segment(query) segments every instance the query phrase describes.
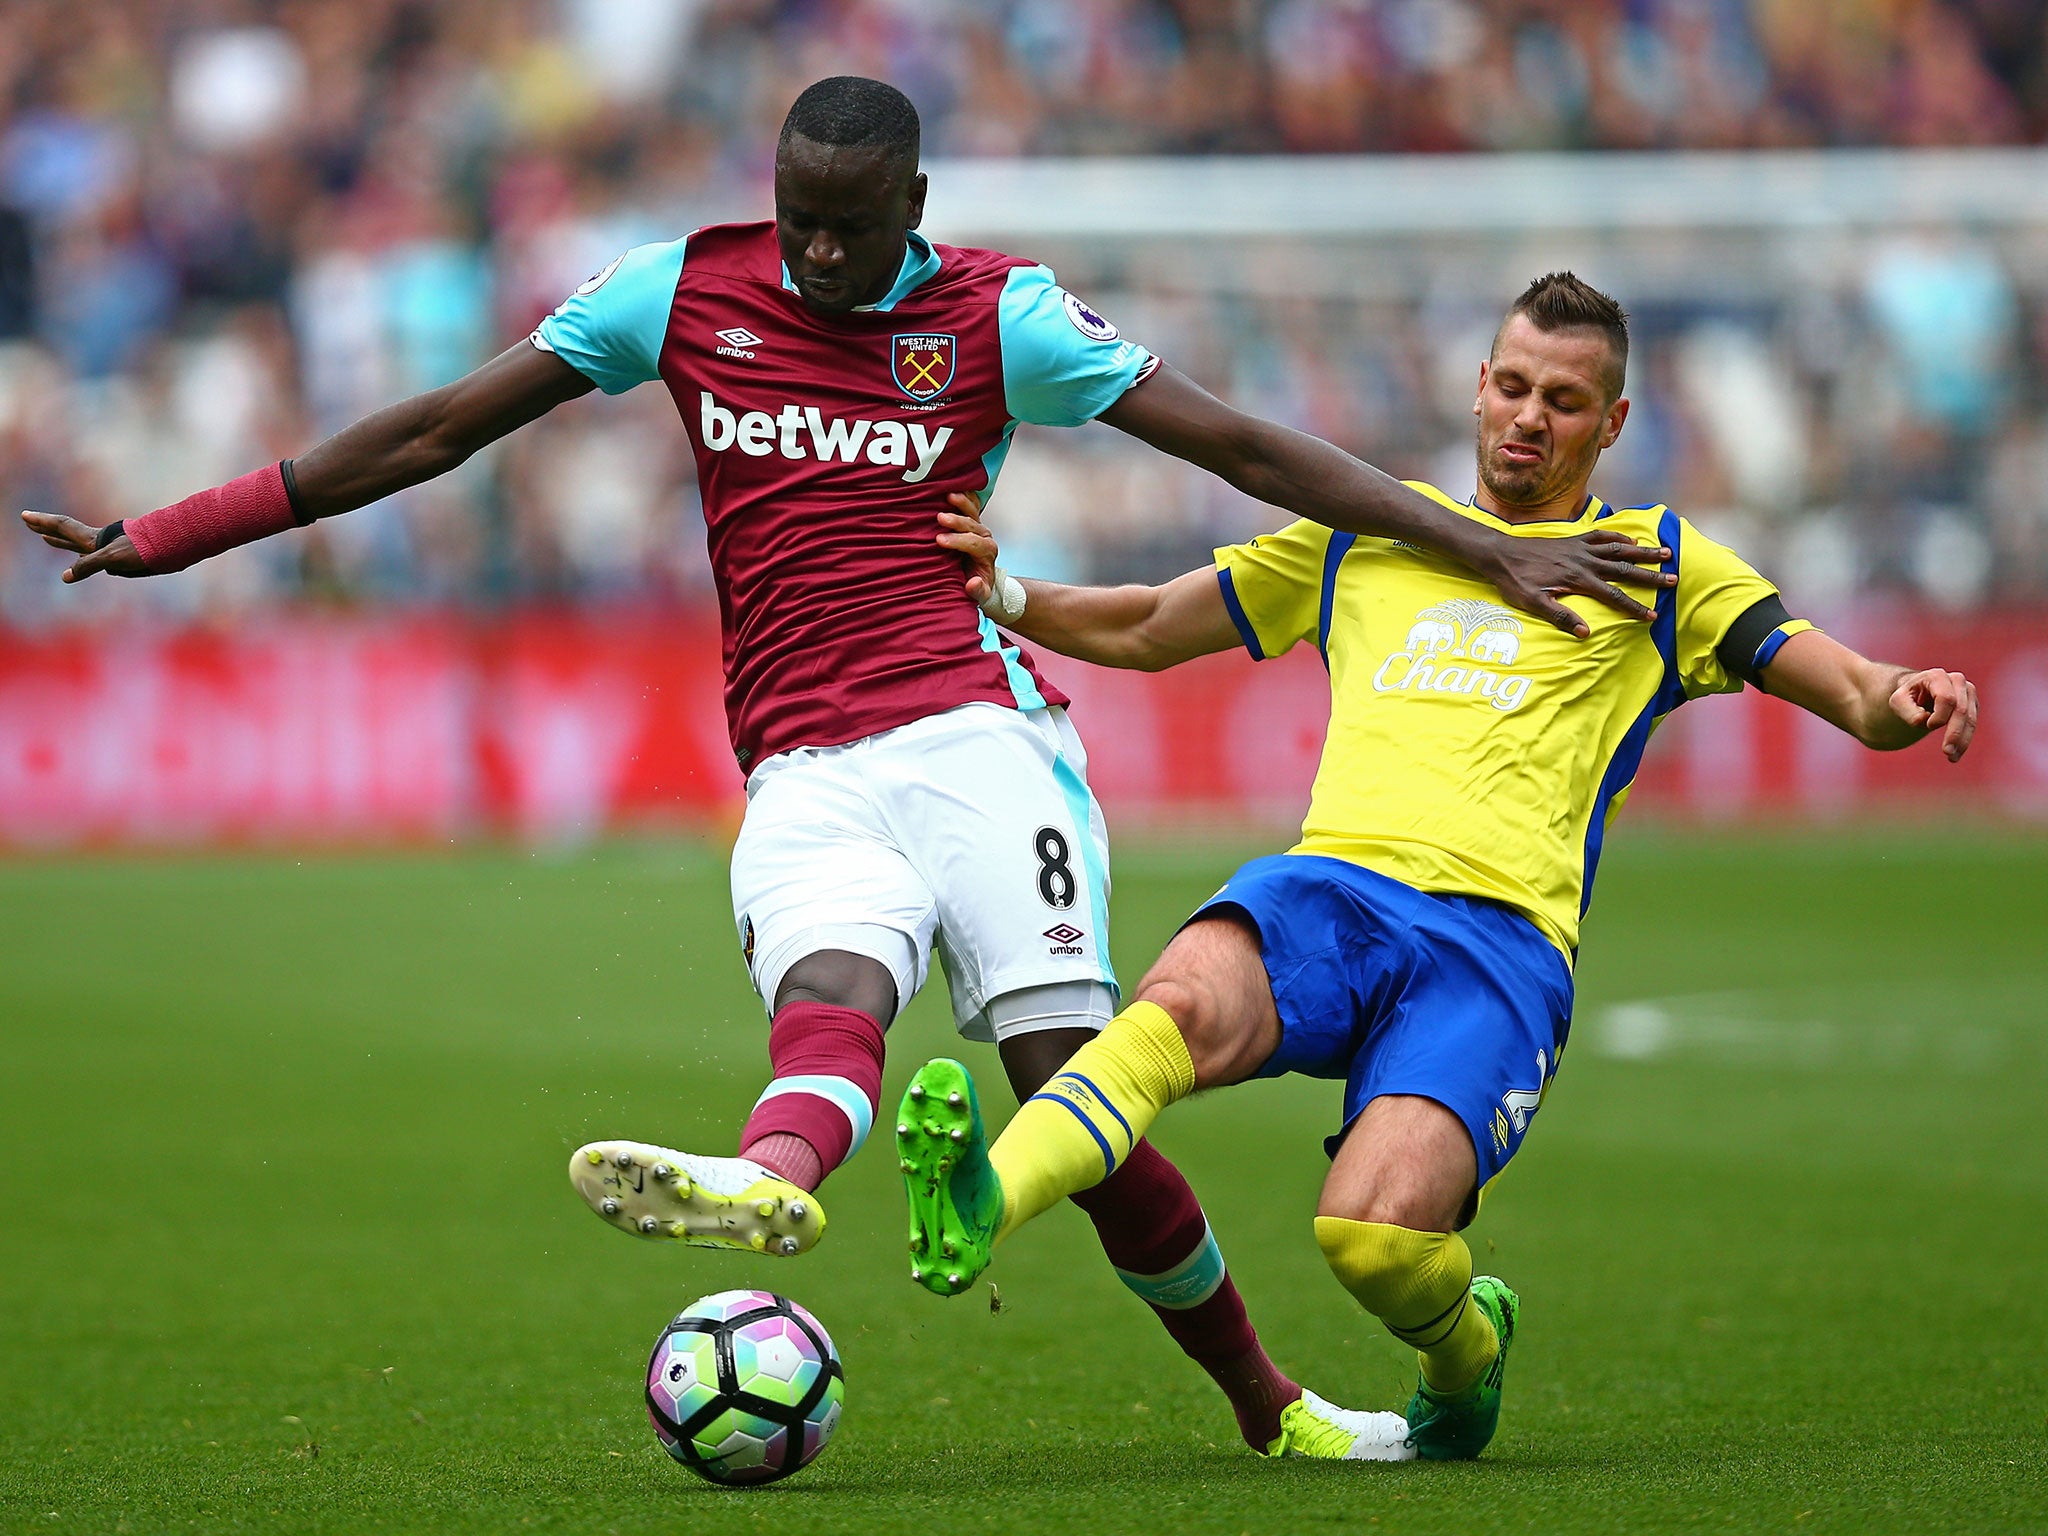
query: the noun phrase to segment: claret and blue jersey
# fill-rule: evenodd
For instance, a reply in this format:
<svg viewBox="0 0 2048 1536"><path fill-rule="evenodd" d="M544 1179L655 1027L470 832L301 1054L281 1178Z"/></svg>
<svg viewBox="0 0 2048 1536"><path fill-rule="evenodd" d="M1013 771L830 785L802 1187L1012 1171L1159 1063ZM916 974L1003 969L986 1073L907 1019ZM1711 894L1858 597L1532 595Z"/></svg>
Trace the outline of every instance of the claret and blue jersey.
<svg viewBox="0 0 2048 1536"><path fill-rule="evenodd" d="M694 449L723 624L729 725L742 769L789 747L836 745L973 701L1033 708L1065 700L965 597L958 560L934 545L935 518L951 492L985 493L994 484L1019 423L1070 426L1090 421L1154 368L1157 360L1057 284L1046 267L1000 253L935 244L912 232L897 280L881 301L843 316L817 317L800 302L766 222L704 228L678 241L633 249L571 296L532 337L612 394L658 379L668 385Z"/></svg>

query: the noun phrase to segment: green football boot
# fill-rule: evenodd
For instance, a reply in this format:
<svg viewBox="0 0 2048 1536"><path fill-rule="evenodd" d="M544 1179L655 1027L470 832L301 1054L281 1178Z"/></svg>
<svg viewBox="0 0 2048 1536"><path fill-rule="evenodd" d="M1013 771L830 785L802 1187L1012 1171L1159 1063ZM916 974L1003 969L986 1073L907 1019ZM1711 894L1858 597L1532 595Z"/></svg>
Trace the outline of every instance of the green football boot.
<svg viewBox="0 0 2048 1536"><path fill-rule="evenodd" d="M952 1296L967 1290L989 1265L1003 1210L1002 1188L988 1157L988 1143L970 1073L959 1061L939 1057L917 1071L901 1102L896 1130L900 1165L908 1194L911 1279L939 1296Z"/></svg>
<svg viewBox="0 0 2048 1536"><path fill-rule="evenodd" d="M1410 1441L1421 1459L1446 1460L1474 1459L1485 1449L1495 1433L1499 1417L1505 1360L1516 1329L1519 1300L1515 1293L1495 1276L1476 1276L1471 1285L1471 1297L1494 1324L1499 1346L1494 1361L1474 1384L1454 1394L1439 1394L1420 1379L1406 1412Z"/></svg>

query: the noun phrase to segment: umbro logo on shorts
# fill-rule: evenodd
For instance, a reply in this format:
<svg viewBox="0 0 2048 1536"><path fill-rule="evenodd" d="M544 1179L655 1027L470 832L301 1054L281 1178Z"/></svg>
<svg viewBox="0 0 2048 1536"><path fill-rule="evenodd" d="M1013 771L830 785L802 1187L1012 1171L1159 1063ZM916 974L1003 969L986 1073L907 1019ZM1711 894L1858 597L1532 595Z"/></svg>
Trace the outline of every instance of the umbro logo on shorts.
<svg viewBox="0 0 2048 1536"><path fill-rule="evenodd" d="M762 345L762 339L744 327L735 327L714 332L715 337L724 344L714 349L718 355L750 360L756 358L756 353L750 349Z"/></svg>
<svg viewBox="0 0 2048 1536"><path fill-rule="evenodd" d="M1045 931L1043 936L1051 941L1050 954L1079 956L1084 952L1078 941L1085 937L1085 932L1063 922Z"/></svg>

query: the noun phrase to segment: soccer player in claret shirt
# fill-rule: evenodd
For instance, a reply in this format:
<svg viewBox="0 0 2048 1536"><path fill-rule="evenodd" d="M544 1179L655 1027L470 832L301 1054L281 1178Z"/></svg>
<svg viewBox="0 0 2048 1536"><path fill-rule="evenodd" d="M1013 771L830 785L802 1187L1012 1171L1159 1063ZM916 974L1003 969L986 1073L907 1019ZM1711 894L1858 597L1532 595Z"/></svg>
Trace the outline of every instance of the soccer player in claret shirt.
<svg viewBox="0 0 2048 1536"><path fill-rule="evenodd" d="M452 469L477 449L594 387L613 393L661 380L693 445L720 608L728 722L749 805L731 864L735 922L753 982L770 1009L771 1081L744 1126L737 1157L698 1157L638 1142L596 1142L574 1155L571 1178L594 1210L629 1232L776 1255L801 1254L824 1230L818 1184L866 1139L877 1107L886 1027L924 981L934 946L942 953L961 1033L994 1042L1018 1092L1028 1094L1114 1013L1104 826L1062 695L975 608L958 558L935 544L931 520L949 493L989 490L1019 422L1070 426L1099 418L1289 510L1348 531L1435 547L1541 618L1583 630L1557 593L1592 594L1643 620L1648 612L1610 583L1656 580L1631 540L1599 538L1533 545L1450 512L1320 441L1234 412L1156 360L1027 259L935 244L916 233L925 200L916 111L901 93L881 82L838 76L804 90L785 121L774 162L774 221L715 227L627 253L580 288L528 338L458 382L376 412L298 457L158 511L101 528L29 513L30 527L80 556L65 577L159 575L236 544L350 510ZM1366 1444L1370 1426L1305 1396L1262 1353L1197 1202L1180 1173L1149 1146L1134 1147L1114 1178L1081 1198L1116 1269L1229 1396L1253 1447L1341 1455Z"/></svg>
<svg viewBox="0 0 2048 1536"><path fill-rule="evenodd" d="M1612 508L1588 490L1592 472L1625 423L1626 318L1616 302L1567 273L1540 278L1513 305L1478 376L1478 490L1470 503L1415 484L1449 513L1537 544L1603 525L1659 545L1670 576L1648 628L1588 607L1588 641L1524 623L1456 565L1414 543L1297 522L1160 587L1086 589L1016 580L994 568L994 547L964 496L940 541L977 562L969 589L1011 629L1047 649L1106 665L1155 669L1241 644L1257 660L1313 642L1330 670L1329 732L1299 845L1243 866L1173 939L1125 1010L1023 1106L991 1149L985 1144L965 1069L947 1060L920 1069L903 1100L899 1140L912 1214L913 1252L953 1255L925 1286L954 1295L987 1266L995 1240L1114 1170L1164 1107L1198 1090L1291 1071L1344 1081L1343 1115L1313 1227L1342 1286L1421 1357L1402 1453L1440 1460L1475 1457L1493 1436L1519 1300L1498 1278L1475 1276L1463 1238L1485 1187L1518 1151L1566 1048L1580 927L1610 819L1625 798L1655 723L1689 698L1753 685L1805 708L1875 749L1899 749L1933 735L1951 762L1964 756L1978 721L1976 690L1960 673L1875 664L1790 615L1770 582L1665 506Z"/></svg>

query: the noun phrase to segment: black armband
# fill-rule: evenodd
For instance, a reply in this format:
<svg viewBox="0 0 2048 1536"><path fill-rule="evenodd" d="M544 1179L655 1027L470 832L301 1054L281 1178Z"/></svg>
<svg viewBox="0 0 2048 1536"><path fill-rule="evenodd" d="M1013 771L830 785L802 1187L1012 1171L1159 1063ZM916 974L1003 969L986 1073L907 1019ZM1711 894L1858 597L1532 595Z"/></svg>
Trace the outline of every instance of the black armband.
<svg viewBox="0 0 2048 1536"><path fill-rule="evenodd" d="M93 547L95 552L102 550L124 534L125 530L125 520L117 519L99 529Z"/></svg>
<svg viewBox="0 0 2048 1536"><path fill-rule="evenodd" d="M1780 597L1774 593L1760 600L1745 611L1732 623L1716 649L1717 658L1729 676L1742 678L1753 686L1762 687L1761 673L1776 648L1769 647L1770 654L1765 654L1766 648L1779 629L1793 620Z"/></svg>
<svg viewBox="0 0 2048 1536"><path fill-rule="evenodd" d="M297 487L293 460L288 458L280 461L279 466L282 481L295 523L301 526L309 526L315 519L305 509Z"/></svg>

